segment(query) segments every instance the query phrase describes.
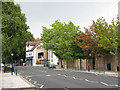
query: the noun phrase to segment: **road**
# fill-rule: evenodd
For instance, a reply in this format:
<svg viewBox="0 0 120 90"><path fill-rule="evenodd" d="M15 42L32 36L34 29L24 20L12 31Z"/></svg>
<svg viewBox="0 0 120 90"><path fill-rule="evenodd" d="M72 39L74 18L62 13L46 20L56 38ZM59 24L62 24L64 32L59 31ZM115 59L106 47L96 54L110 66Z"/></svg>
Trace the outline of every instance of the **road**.
<svg viewBox="0 0 120 90"><path fill-rule="evenodd" d="M56 69L50 68L50 69L46 67L47 68L43 67L18 67L18 73L24 78L36 86L36 88L117 88L118 86L118 79L117 77L107 76L97 75L89 73L81 72L73 72L67 71Z"/></svg>

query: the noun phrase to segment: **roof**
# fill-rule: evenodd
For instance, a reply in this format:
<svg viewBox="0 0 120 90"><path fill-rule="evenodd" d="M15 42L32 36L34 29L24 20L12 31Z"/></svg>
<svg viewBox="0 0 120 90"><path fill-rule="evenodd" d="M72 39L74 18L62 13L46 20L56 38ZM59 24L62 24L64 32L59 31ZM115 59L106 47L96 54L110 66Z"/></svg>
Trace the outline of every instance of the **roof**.
<svg viewBox="0 0 120 90"><path fill-rule="evenodd" d="M35 45L31 50L33 51L40 43L39 41L38 44Z"/></svg>
<svg viewBox="0 0 120 90"><path fill-rule="evenodd" d="M40 43L40 42L34 46L31 50L25 52L33 51Z"/></svg>
<svg viewBox="0 0 120 90"><path fill-rule="evenodd" d="M34 41L33 41L29 41L29 45L32 46L34 46L38 43ZM27 47L28 46L28 42L26 42Z"/></svg>

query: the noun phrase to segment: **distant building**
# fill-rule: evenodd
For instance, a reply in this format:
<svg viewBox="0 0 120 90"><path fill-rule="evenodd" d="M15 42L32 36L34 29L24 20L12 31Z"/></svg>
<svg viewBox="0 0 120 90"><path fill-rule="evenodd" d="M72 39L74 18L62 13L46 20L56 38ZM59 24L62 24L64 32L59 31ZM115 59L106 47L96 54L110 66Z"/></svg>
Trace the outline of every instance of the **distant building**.
<svg viewBox="0 0 120 90"><path fill-rule="evenodd" d="M26 42L26 61L25 59L26 63L26 66L35 66L36 64L36 48L39 44L39 43L32 41L28 41L30 42Z"/></svg>
<svg viewBox="0 0 120 90"><path fill-rule="evenodd" d="M55 63L53 64L57 65L58 59L56 55L54 54L52 50L48 50L48 51L44 49L41 45L40 40L41 39L37 38L37 42L33 41L29 41L29 42L30 43L26 42L26 66L38 66L36 65L43 66L47 66L51 63Z"/></svg>

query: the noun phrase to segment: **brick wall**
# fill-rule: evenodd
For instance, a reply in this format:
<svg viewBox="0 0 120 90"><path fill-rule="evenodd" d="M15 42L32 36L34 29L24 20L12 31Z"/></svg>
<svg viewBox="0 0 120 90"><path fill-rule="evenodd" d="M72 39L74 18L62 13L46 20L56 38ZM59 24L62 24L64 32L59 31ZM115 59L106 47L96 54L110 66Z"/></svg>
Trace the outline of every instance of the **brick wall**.
<svg viewBox="0 0 120 90"><path fill-rule="evenodd" d="M96 57L96 69L101 69L101 70L105 68L105 71L112 71L117 72L117 69L118 65L120 69L120 66L118 64L119 57L117 56L110 55L106 55L103 57ZM108 67L111 66L111 70L108 70ZM109 65L108 66L108 64L109 64Z"/></svg>

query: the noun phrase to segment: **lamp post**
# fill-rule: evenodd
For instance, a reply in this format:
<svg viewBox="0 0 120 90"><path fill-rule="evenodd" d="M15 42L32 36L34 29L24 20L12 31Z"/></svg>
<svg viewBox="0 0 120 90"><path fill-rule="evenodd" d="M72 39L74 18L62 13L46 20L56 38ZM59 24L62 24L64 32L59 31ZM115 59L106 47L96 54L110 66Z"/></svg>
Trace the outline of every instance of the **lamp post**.
<svg viewBox="0 0 120 90"><path fill-rule="evenodd" d="M13 57L14 53L13 52L13 48L11 48L11 52L12 64L13 64ZM13 70L14 72L13 68L13 65L12 66L11 75L13 75Z"/></svg>
<svg viewBox="0 0 120 90"><path fill-rule="evenodd" d="M90 71L90 66L91 54L91 49L89 49L87 50L88 58L88 71Z"/></svg>

